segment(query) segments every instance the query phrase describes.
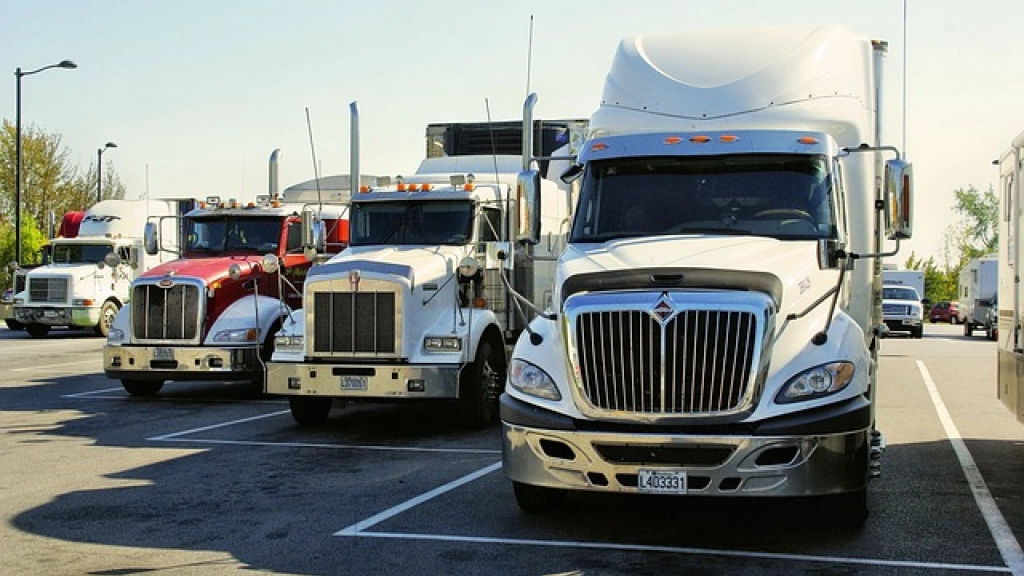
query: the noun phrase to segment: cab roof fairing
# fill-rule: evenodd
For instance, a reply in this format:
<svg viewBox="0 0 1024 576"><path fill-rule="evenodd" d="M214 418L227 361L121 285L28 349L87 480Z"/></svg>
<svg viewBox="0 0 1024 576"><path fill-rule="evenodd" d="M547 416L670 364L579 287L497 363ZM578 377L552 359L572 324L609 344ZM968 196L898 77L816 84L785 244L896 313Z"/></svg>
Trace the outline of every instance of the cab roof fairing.
<svg viewBox="0 0 1024 576"><path fill-rule="evenodd" d="M599 137L587 142L580 154L580 162L584 163L595 160L624 157L707 156L737 154L764 154L768 153L822 155L832 155L838 153L838 146L830 135L818 132L763 130L737 130L733 131L692 132L670 132L651 134L633 134ZM816 143L801 143L798 139L807 137L816 138ZM707 137L709 141L698 143L691 140L696 137ZM722 137L735 137L730 142Z"/></svg>
<svg viewBox="0 0 1024 576"><path fill-rule="evenodd" d="M477 181L472 190L468 190L446 186L431 189L427 191L398 191L394 186L383 189L375 189L353 196L352 203L377 202L420 201L462 201L495 202L502 200L508 200L513 190L507 186L490 183L481 184Z"/></svg>

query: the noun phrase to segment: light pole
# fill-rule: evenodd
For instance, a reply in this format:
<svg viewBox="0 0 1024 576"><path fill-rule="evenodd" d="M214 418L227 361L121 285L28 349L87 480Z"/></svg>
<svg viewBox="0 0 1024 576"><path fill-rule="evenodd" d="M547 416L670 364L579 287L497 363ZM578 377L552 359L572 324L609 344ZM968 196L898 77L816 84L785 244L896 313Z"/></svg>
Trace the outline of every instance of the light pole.
<svg viewBox="0 0 1024 576"><path fill-rule="evenodd" d="M21 77L38 73L51 68L59 68L72 69L77 68L76 64L68 59L63 61L24 73L20 67L15 70L16 82L16 175L15 222L16 263L20 266L22 261L21 230L20 222L21 210L21 186L22 182L21 171L22 160L21 147Z"/></svg>
<svg viewBox="0 0 1024 576"><path fill-rule="evenodd" d="M97 179L97 202L102 201L102 156L104 151L108 148L115 148L118 146L113 142L107 142L103 148L98 149Z"/></svg>

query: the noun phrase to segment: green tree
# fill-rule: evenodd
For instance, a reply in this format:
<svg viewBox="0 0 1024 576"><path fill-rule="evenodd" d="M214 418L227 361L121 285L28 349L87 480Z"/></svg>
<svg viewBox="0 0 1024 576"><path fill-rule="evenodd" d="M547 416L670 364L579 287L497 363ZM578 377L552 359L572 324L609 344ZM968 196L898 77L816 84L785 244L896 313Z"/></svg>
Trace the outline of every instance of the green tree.
<svg viewBox="0 0 1024 576"><path fill-rule="evenodd" d="M51 212L58 223L65 212L86 209L96 202L96 166L92 163L84 172L69 162L69 152L62 146L60 134L45 132L34 125L23 127L21 138L22 160L21 210L23 263L38 263L41 257L39 249L47 235ZM5 119L0 130L0 228L0 255L9 254L0 263L1 268L14 259L14 233L16 193L16 126ZM104 167L103 198L124 198L125 188L111 164ZM1 286L7 286L8 276L0 273ZM39 236L43 241L29 241Z"/></svg>
<svg viewBox="0 0 1024 576"><path fill-rule="evenodd" d="M23 215L21 224L22 228L21 240L23 264L28 265L42 264L42 246L47 243L47 239L38 226L31 215ZM12 268L9 264L15 260L15 238L13 222L0 222L0 275L0 287L6 288L12 286Z"/></svg>
<svg viewBox="0 0 1024 576"><path fill-rule="evenodd" d="M958 189L954 191L955 197L954 211L961 216L961 221L947 228L947 245L957 252L958 271L970 259L988 254L997 250L998 244L998 198L991 186L982 193L971 185L966 189Z"/></svg>

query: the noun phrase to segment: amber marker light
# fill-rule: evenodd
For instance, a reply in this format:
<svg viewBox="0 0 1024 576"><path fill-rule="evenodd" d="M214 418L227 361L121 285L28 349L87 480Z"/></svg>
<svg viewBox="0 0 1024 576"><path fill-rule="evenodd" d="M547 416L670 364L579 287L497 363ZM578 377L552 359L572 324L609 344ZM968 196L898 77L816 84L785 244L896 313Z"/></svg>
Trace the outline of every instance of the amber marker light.
<svg viewBox="0 0 1024 576"><path fill-rule="evenodd" d="M811 145L818 144L818 140L813 137L806 136L797 139L798 143L807 145Z"/></svg>
<svg viewBox="0 0 1024 576"><path fill-rule="evenodd" d="M689 142L697 144L704 144L710 142L711 139L707 136L701 135L690 137Z"/></svg>
<svg viewBox="0 0 1024 576"><path fill-rule="evenodd" d="M591 148L592 151L602 151L607 149L608 145L607 144L602 142L598 142L598 143L593 144Z"/></svg>
<svg viewBox="0 0 1024 576"><path fill-rule="evenodd" d="M719 137L719 141L725 143L731 143L735 142L739 140L739 138L733 135L722 135Z"/></svg>
<svg viewBox="0 0 1024 576"><path fill-rule="evenodd" d="M473 302L474 307L478 309L482 309L486 308L487 304L486 300L483 298L476 298Z"/></svg>
<svg viewBox="0 0 1024 576"><path fill-rule="evenodd" d="M682 142L682 138L681 138L677 136L669 136L671 137L666 137L664 140L664 144L671 145L673 145L678 144Z"/></svg>

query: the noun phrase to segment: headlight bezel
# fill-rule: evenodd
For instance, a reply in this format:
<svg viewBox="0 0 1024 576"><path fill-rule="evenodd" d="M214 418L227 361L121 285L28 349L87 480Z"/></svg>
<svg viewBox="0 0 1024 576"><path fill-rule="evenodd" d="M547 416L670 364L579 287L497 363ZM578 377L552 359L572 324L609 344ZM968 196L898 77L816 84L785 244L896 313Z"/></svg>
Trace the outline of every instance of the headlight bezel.
<svg viewBox="0 0 1024 576"><path fill-rule="evenodd" d="M509 364L508 373L508 385L517 391L530 396L547 400L556 401L562 400L562 396L553 378L544 370L538 366L522 359L513 358Z"/></svg>
<svg viewBox="0 0 1024 576"><path fill-rule="evenodd" d="M776 404L790 404L818 399L833 395L847 388L854 378L856 371L854 363L849 361L836 361L814 366L804 370L789 379L776 395L775 400Z"/></svg>
<svg viewBox="0 0 1024 576"><path fill-rule="evenodd" d="M259 339L259 329L254 327L242 328L223 330L216 333L212 341L220 343L245 344L258 343Z"/></svg>

